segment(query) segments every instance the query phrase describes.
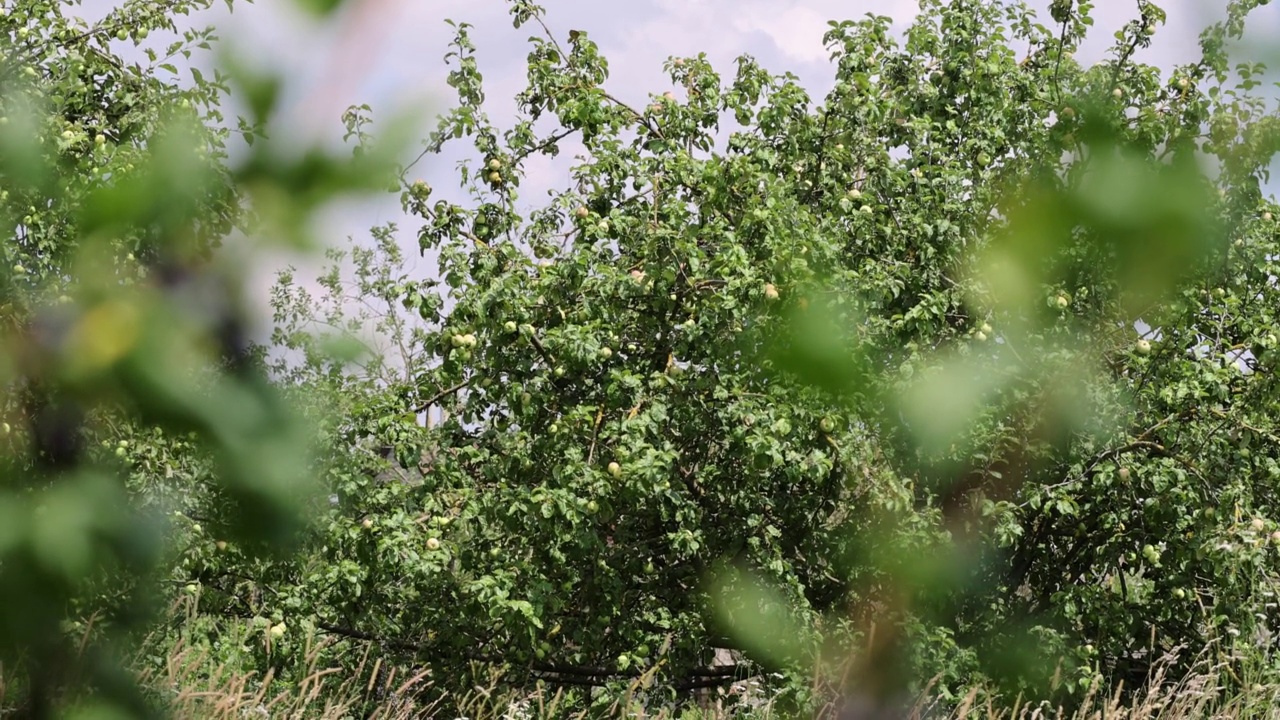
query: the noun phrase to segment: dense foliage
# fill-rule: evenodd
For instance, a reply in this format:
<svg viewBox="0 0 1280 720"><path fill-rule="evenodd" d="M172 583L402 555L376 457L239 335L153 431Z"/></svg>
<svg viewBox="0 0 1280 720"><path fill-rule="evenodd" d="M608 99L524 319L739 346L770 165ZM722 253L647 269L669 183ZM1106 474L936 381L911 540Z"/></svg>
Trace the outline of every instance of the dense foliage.
<svg viewBox="0 0 1280 720"><path fill-rule="evenodd" d="M895 652L922 678L941 672L944 693L984 677L1036 687L1067 659L1066 689L1081 690L1099 677L1136 684L1167 649L1222 640L1222 653L1265 632L1273 517L1270 347L1274 342L1274 224L1259 190L1275 148L1275 117L1250 93L1262 68L1245 63L1230 74L1224 44L1240 34L1250 3L1233 3L1228 22L1205 31L1202 60L1164 72L1135 60L1165 17L1152 3L1122 31L1108 60L1086 69L1072 59L1090 24L1088 3L1056 5L1051 28L1017 4L928 2L900 45L883 17L833 24L829 36L837 85L822 102L746 58L727 82L701 57L672 59L667 66L676 89L633 109L606 91L607 65L586 33L533 37L520 119L503 131L484 114L482 81L464 24L448 59L460 103L428 142L429 151L468 137L476 151L460 174L471 203L434 202L425 183L405 181L404 207L424 219L419 245L439 262L441 285L388 275L379 289L426 319L408 382L394 384L402 412L440 404L448 419L424 432L410 413L388 427L386 406L352 427L351 445L371 430L406 466L422 465L421 482L377 484L369 471L340 480L322 568L297 590L335 626L441 662L485 659L553 679L622 677L651 666L678 686L696 679L729 620L749 626L755 613L716 598L746 597L708 580L726 562L760 579L796 622L782 645L738 639L772 659L805 657L820 625L845 638L882 626L868 674L892 667ZM524 163L573 137L583 144L571 184L531 211L519 192ZM513 3L516 25L540 22L536 6ZM755 629L777 628L768 612Z"/></svg>
<svg viewBox="0 0 1280 720"><path fill-rule="evenodd" d="M1261 193L1278 140L1276 114L1253 91L1264 68L1227 59L1256 0L1229 2L1226 21L1204 31L1198 61L1163 70L1139 62L1165 14L1145 0L1104 61L1086 68L1073 57L1091 26L1091 3L1055 0L1047 26L1020 3L927 0L901 40L882 16L833 23L826 37L837 82L822 100L744 56L727 79L699 55L667 62L674 89L633 108L605 89L609 66L585 31L553 36L532 3L510 2L516 27L536 27L516 120L502 128L486 115L476 52L462 23L446 61L459 101L426 142L425 155L468 143L458 177L469 201L451 202L402 171L401 200L437 270L428 281L406 271L394 225L375 229L372 246L336 251L318 294L286 272L272 298L278 332L260 354L276 387L192 369L188 392L227 416L148 413L148 392L175 386L124 384L134 422L86 427L126 460L134 504L182 511L175 556L161 566L172 586L197 597L200 632L216 658L297 682L315 634L329 638L324 657L349 665L370 648L390 667L430 670L435 694L468 689L478 668L502 668L507 681L609 686L639 679L659 697L774 668L791 702L805 703L845 677L885 697L938 675L933 691L948 697L978 684L1020 692L1080 694L1098 683L1137 685L1166 651L1209 648L1238 671L1275 672L1271 653L1280 463L1273 380L1277 349L1276 206ZM288 193L303 179L333 190L336 175L275 171L264 160L236 174L215 163L201 198L173 214L113 220L79 212L118 177L74 166L46 188L85 187L48 245L23 250L33 292L85 281L59 256L101 228L144 227L202 250L238 220L239 194L266 174ZM303 471L323 484L302 543L289 557L263 558L243 529L273 530L294 476ZM321 451L312 461L264 448L286 424L244 410L278 394L296 399ZM538 204L520 193L525 166L579 142L571 183ZM77 584L90 564L26 598L81 598L85 608L115 601L118 583ZM0 615L45 633L61 604ZM377 338L353 364L334 354L333 336ZM368 109L353 107L344 120L366 158ZM117 263L152 257L142 236L113 248ZM30 522L32 540L0 540L0 552L38 550L43 524ZM709 669L716 646L745 650L737 668ZM116 160L83 129L64 146ZM23 442L10 460L29 473L45 450ZM171 86L144 83L164 104L182 98ZM219 159L215 130L201 158ZM0 646L29 650L34 634ZM154 178L127 197L152 197ZM24 566L2 555L0 574Z"/></svg>
<svg viewBox="0 0 1280 720"><path fill-rule="evenodd" d="M214 40L211 31L180 28L176 21L211 4L208 0L125 3L89 24L72 2L12 0L0 5L0 220L8 230L0 273L0 593L0 714L15 708L29 718L147 711L144 698L118 661L115 645L154 611L156 573L168 571L165 535L201 533L201 521L254 552L280 546L297 532L308 479L311 433L268 378L251 350L236 275L227 271L214 251L233 230L301 240L301 232L281 230L337 192L387 183L372 172L380 155L373 153L357 164L315 153L299 161L255 148L240 167L228 166L225 151L232 127L218 109L233 77L177 67ZM257 117L238 121L236 134L253 143L271 112L270 79L239 73ZM86 638L80 620L96 627ZM206 499L193 515L196 496Z"/></svg>

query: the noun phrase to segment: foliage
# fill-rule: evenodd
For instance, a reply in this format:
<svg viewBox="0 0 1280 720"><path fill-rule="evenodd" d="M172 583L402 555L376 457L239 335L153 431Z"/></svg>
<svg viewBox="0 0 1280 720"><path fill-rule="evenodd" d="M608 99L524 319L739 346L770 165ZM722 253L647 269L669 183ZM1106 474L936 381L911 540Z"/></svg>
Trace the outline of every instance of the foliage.
<svg viewBox="0 0 1280 720"><path fill-rule="evenodd" d="M93 24L82 20L71 1L10 0L0 18L0 218L12 231L0 273L0 384L3 388L0 490L0 659L9 681L5 700L30 717L149 713L114 652L114 645L147 614L168 533L200 534L201 522L253 553L283 544L300 528L299 499L306 488L310 433L266 376L248 344L238 286L211 253L231 231L281 234L270 218L298 216L333 194L385 184L375 173L384 156L374 152L357 164L315 153L300 159L282 158L260 142L240 167L226 163L226 146L232 134L217 106L232 83L260 86L265 81L245 74L179 77L177 63L210 46L212 31L183 29L176 20L211 4L209 0L124 3ZM78 652L72 639L73 619L92 616L98 630ZM249 141L261 136L270 103L253 122L239 121L238 134ZM177 483L197 483L205 492L204 518L188 514L199 494L183 495ZM179 511L177 523L166 523L160 509Z"/></svg>
<svg viewBox="0 0 1280 720"><path fill-rule="evenodd" d="M459 675L470 661L490 662L539 680L609 684L651 669L664 687L690 686L731 623L756 631L740 638L758 663L789 667L807 682L815 642L880 638L860 667L869 692L890 692L911 677L939 676L946 697L985 677L1035 692L1055 669L1066 670L1065 692L1146 676L1161 649L1256 632L1272 579L1265 561L1275 506L1264 475L1275 454L1270 395L1275 226L1258 189L1274 150L1273 117L1249 91L1260 68L1244 64L1233 86L1224 52L1249 5L1232 4L1232 21L1205 31L1202 60L1164 74L1135 60L1165 16L1151 3L1119 35L1109 60L1085 69L1071 57L1091 25L1088 2L1057 9L1050 28L1019 4L928 2L900 46L883 17L833 23L827 38L838 82L823 102L745 57L727 82L702 57L674 58L666 66L677 89L634 109L604 89L609 67L585 32L533 37L520 118L503 131L484 114L482 76L464 23L447 58L460 101L427 142L428 154L465 137L476 150L459 172L471 202L432 201L431 187L405 177L404 208L424 219L418 240L444 283L416 282L398 264L389 227L377 234L381 263L359 259L355 293L378 310L354 322L391 331L393 353L333 397L350 411L334 436L331 519L278 597L332 631ZM520 193L524 167L535 155L555 156L570 137L582 143L571 183L531 210ZM328 276L329 315L289 281L276 298L292 348L312 344L307 318L342 324L341 290ZM515 24L542 23L539 7L514 2ZM437 404L446 419L424 430L417 416ZM298 377L335 375L311 359ZM424 321L412 332L395 301Z"/></svg>
<svg viewBox="0 0 1280 720"><path fill-rule="evenodd" d="M196 596L215 652L302 684L310 638L326 635L322 661L347 662L373 649L386 664L433 673L422 701L454 703L481 668L501 673L504 683L606 687L571 693L563 712L608 712L633 691L650 705L687 702L695 690L759 674L779 682L778 710L794 713L848 678L878 703L935 678L930 690L952 708L972 689L1079 703L1100 687L1138 687L1176 647L1212 647L1216 669L1240 687L1277 669L1262 641L1273 631L1280 431L1274 423L1276 208L1261 192L1276 145L1276 114L1253 92L1263 68L1227 61L1253 2L1231 2L1227 21L1204 32L1201 60L1163 72L1138 60L1165 14L1144 0L1104 62L1085 68L1072 57L1091 28L1091 2L1054 2L1048 27L1019 2L921 0L921 14L900 42L883 16L833 23L826 37L837 82L821 101L745 56L725 79L701 55L667 62L674 89L633 108L605 89L609 66L586 32L552 35L535 4L513 1L516 27L536 26L517 120L501 129L486 114L476 51L462 22L447 60L458 103L426 141L426 156L463 141L473 148L457 173L468 201L448 202L402 172L401 199L438 271L426 282L405 269L393 225L375 229L373 247L336 252L317 292L286 273L272 298L278 330L264 357L285 396L300 399L321 455L288 466L321 477L325 492L298 552L281 560L256 556L251 537L230 535L253 503L226 504L226 491L270 455L228 453L223 425L198 425L205 443L141 424L107 440L132 462L135 500L176 504L187 518L166 578ZM537 204L521 193L528 163L580 142L571 182ZM214 172L233 197L261 172L301 199L299 168L272 170L264 153L239 173ZM363 158L368 108L353 108L345 120ZM334 352L355 337L376 339L355 364ZM734 668L711 668L715 646L743 649ZM276 437L267 423L232 427L257 442ZM224 397L226 376L205 374L207 397ZM245 622L262 638L239 656Z"/></svg>

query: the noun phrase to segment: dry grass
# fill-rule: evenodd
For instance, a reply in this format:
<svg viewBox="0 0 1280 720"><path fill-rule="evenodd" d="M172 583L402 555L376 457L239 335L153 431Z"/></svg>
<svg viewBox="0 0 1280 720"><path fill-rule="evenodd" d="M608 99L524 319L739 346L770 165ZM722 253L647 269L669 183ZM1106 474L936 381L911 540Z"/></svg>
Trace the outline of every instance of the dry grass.
<svg viewBox="0 0 1280 720"><path fill-rule="evenodd" d="M584 720L589 717L621 717L660 720L721 720L728 718L771 720L784 717L746 681L707 697L701 708L662 706L650 692L655 677L647 674L607 697L595 696L594 711L585 711L583 692L545 686L524 692L508 690L497 673L481 678L466 695L449 697L447 703L425 704L423 698L432 697L429 672L408 673L382 666L367 653L350 667L321 667L323 641L310 640L303 651L301 681L284 683L217 662L204 648L178 642L140 674L142 682L168 705L172 717L188 720L244 720L249 719L328 720L440 718L475 720ZM1118 687L1088 696L1080 707L1070 712L1060 707L1022 702L995 704L976 689L959 703L922 702L910 710L874 715L844 715L841 720L1257 720L1280 717L1280 683L1268 676L1255 683L1240 675L1240 658L1230 662L1207 650L1190 673L1180 678L1171 677L1174 657L1160 663L1143 689L1135 694ZM733 701L745 694L754 696L747 707ZM0 700L5 696L4 674L0 671ZM835 712L820 713L820 717L835 718ZM0 701L0 719L7 716Z"/></svg>

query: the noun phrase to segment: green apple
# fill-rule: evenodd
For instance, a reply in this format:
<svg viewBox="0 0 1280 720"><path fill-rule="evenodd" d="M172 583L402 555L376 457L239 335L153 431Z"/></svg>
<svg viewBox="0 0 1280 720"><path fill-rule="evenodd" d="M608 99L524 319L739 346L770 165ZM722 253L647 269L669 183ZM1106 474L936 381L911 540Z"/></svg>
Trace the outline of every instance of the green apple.
<svg viewBox="0 0 1280 720"><path fill-rule="evenodd" d="M433 551L439 550L441 546L440 540L434 537L427 539L426 545L427 549Z"/></svg>
<svg viewBox="0 0 1280 720"><path fill-rule="evenodd" d="M595 514L599 509L599 505L595 500L587 501L586 509L589 514Z"/></svg>
<svg viewBox="0 0 1280 720"><path fill-rule="evenodd" d="M365 518L362 522L361 525L364 530L372 530L374 526L373 520L369 518Z"/></svg>
<svg viewBox="0 0 1280 720"><path fill-rule="evenodd" d="M1186 598L1186 592L1181 588L1176 588L1173 592L1173 597L1180 600Z"/></svg>
<svg viewBox="0 0 1280 720"><path fill-rule="evenodd" d="M1135 345L1135 351L1140 355L1145 356L1150 354L1152 347L1150 341L1143 339L1139 339Z"/></svg>
<svg viewBox="0 0 1280 720"><path fill-rule="evenodd" d="M820 422L820 427L823 432L828 433L833 431L835 425L833 420L829 417L823 417Z"/></svg>
<svg viewBox="0 0 1280 720"><path fill-rule="evenodd" d="M490 170L495 171L500 170L502 166L501 160L497 158L489 159L487 166Z"/></svg>
<svg viewBox="0 0 1280 720"><path fill-rule="evenodd" d="M487 178L490 183L497 184L502 181L502 174L496 171L491 171L493 172L488 173Z"/></svg>
<svg viewBox="0 0 1280 720"><path fill-rule="evenodd" d="M225 552L228 548L228 542L220 540L215 543L216 549L220 552Z"/></svg>
<svg viewBox="0 0 1280 720"><path fill-rule="evenodd" d="M974 339L980 342L984 342L988 339L986 333L979 331L974 334Z"/></svg>
<svg viewBox="0 0 1280 720"><path fill-rule="evenodd" d="M283 621L271 627L269 631L272 638L278 639L284 636L287 630L286 624Z"/></svg>
<svg viewBox="0 0 1280 720"><path fill-rule="evenodd" d="M1065 309L1069 306L1070 302L1068 298L1064 295L1058 295L1055 300L1055 304L1057 308L1061 310Z"/></svg>
<svg viewBox="0 0 1280 720"><path fill-rule="evenodd" d="M199 589L196 584L187 584L184 588L185 592L189 594L193 595L197 594Z"/></svg>
<svg viewBox="0 0 1280 720"><path fill-rule="evenodd" d="M991 325L985 322L980 326L979 331L985 334L990 335L993 330Z"/></svg>
<svg viewBox="0 0 1280 720"><path fill-rule="evenodd" d="M619 463L615 462L610 462L607 467L607 470L609 474L616 478L620 477L622 474L622 469Z"/></svg>
<svg viewBox="0 0 1280 720"><path fill-rule="evenodd" d="M1131 473L1128 467L1121 467L1118 471L1118 475L1121 480L1126 481L1130 480Z"/></svg>
<svg viewBox="0 0 1280 720"><path fill-rule="evenodd" d="M609 359L612 355L612 351L610 347L604 346L599 349L598 354L601 359Z"/></svg>
<svg viewBox="0 0 1280 720"><path fill-rule="evenodd" d="M780 297L777 289L775 285L771 283L766 283L764 287L764 294L767 300L774 301Z"/></svg>

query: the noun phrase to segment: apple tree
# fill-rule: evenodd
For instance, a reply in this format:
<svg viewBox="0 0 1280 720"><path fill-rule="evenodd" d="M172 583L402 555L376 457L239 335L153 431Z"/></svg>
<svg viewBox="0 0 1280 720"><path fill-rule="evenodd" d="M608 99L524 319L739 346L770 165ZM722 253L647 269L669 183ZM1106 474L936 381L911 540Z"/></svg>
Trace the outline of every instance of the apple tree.
<svg viewBox="0 0 1280 720"><path fill-rule="evenodd" d="M727 78L700 55L667 62L673 89L632 106L607 89L608 64L585 31L554 36L536 5L518 0L510 4L516 27L535 27L518 119L502 128L485 114L483 79L464 23L447 58L458 101L426 143L427 155L466 142L459 178L465 201L405 176L401 199L422 222L418 244L439 266L432 282L399 269L387 228L378 239L384 261L360 262L357 286L385 319L416 312L422 324L386 320L405 361L347 381L350 416L333 426L328 520L296 563L280 568L271 592L318 629L463 679L472 663L506 667L512 678L591 686L651 677L685 690L777 665L797 671L825 646L868 648L854 659L867 692L893 694L912 678L938 677L942 695L990 680L1037 692L1065 658L1060 689L1075 694L1102 680L1142 681L1163 650L1211 645L1232 663L1273 661L1245 644L1268 626L1277 512L1275 500L1275 207L1261 192L1276 145L1276 114L1254 93L1262 67L1227 61L1255 2L1229 2L1227 20L1204 31L1200 59L1165 71L1138 61L1166 16L1145 0L1103 61L1087 68L1074 58L1092 24L1090 2L1054 2L1048 25L1021 3L927 0L901 40L883 16L833 23L826 37L836 82L821 100L744 56ZM522 193L531 160L556 155L573 142L572 181L538 204ZM308 348L306 295L288 283L277 298L289 343ZM752 659L727 672L707 669L714 646L743 646ZM444 420L423 428L418 415L435 407ZM320 361L301 377L336 373Z"/></svg>

